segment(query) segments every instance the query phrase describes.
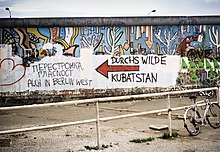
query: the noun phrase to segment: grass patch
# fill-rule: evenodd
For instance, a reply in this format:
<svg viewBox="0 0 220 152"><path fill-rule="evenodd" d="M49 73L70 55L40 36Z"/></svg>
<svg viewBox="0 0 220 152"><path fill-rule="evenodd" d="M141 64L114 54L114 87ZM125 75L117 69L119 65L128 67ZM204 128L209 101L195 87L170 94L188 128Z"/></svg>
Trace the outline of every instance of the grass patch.
<svg viewBox="0 0 220 152"><path fill-rule="evenodd" d="M140 143L149 142L155 140L153 137L150 137L146 138L139 138L131 140L128 142Z"/></svg>
<svg viewBox="0 0 220 152"><path fill-rule="evenodd" d="M171 134L167 131L165 132L164 132L162 136L158 138L167 139L176 138L180 136L178 132L176 131L172 131L172 136L169 135Z"/></svg>
<svg viewBox="0 0 220 152"><path fill-rule="evenodd" d="M107 148L112 147L112 144L108 145L102 144L102 147L101 145L100 149L96 146L85 146L84 145L85 149L90 150L102 150Z"/></svg>
<svg viewBox="0 0 220 152"><path fill-rule="evenodd" d="M196 152L196 150L188 149L190 150L185 150L182 152Z"/></svg>

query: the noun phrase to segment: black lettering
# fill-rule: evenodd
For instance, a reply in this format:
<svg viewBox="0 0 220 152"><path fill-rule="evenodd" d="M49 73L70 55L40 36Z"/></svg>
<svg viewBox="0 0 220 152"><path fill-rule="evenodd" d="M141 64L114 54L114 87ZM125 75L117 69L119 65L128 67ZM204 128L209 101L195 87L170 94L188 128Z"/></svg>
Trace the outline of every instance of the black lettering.
<svg viewBox="0 0 220 152"><path fill-rule="evenodd" d="M50 80L46 79L45 81L45 85L46 87L50 87Z"/></svg>
<svg viewBox="0 0 220 152"><path fill-rule="evenodd" d="M144 56L140 59L142 59L142 63L144 64L148 64L147 63L148 56Z"/></svg>
<svg viewBox="0 0 220 152"><path fill-rule="evenodd" d="M155 56L154 59L154 63L157 64L160 62L160 58L157 56Z"/></svg>
<svg viewBox="0 0 220 152"><path fill-rule="evenodd" d="M152 81L152 83L157 82L157 73L153 74L154 73L151 73Z"/></svg>
<svg viewBox="0 0 220 152"><path fill-rule="evenodd" d="M161 56L161 63L162 65L166 65L166 56Z"/></svg>
<svg viewBox="0 0 220 152"><path fill-rule="evenodd" d="M111 57L111 60L112 64L115 64L117 60L117 58L115 57Z"/></svg>
<svg viewBox="0 0 220 152"><path fill-rule="evenodd" d="M28 79L28 87L41 87L41 79L34 80Z"/></svg>
<svg viewBox="0 0 220 152"><path fill-rule="evenodd" d="M137 79L136 82L141 82L142 80L139 73L137 73L136 76Z"/></svg>
<svg viewBox="0 0 220 152"><path fill-rule="evenodd" d="M111 57L111 63L114 64L139 64L139 57L137 56L127 56L125 57Z"/></svg>
<svg viewBox="0 0 220 152"><path fill-rule="evenodd" d="M87 86L85 85L90 86L92 81L92 80L85 79L77 80L76 78L76 85L80 85L78 86L82 85Z"/></svg>
<svg viewBox="0 0 220 152"><path fill-rule="evenodd" d="M117 74L114 74L113 76L113 73L111 78L113 79L111 81L113 82L117 82Z"/></svg>

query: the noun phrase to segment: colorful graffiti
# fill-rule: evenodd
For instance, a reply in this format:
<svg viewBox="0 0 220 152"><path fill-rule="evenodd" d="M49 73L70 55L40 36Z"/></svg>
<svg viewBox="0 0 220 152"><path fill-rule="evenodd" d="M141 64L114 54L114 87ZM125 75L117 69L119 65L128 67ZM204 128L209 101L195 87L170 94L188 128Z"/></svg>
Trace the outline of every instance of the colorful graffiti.
<svg viewBox="0 0 220 152"><path fill-rule="evenodd" d="M134 55L146 55L150 54L165 55L178 55L182 57L182 64L177 81L178 84L200 83L204 83L207 81L217 81L220 77L219 67L220 57L220 39L219 35L220 25L186 25L178 24L180 25L168 26L123 26L117 27L113 26L85 27L62 27L40 28L5 28L1 29L3 35L1 44L8 44L12 46L12 56L18 56L22 58L23 66L28 67L32 64L36 63L48 56L54 56L58 53L55 44L62 46L62 51L61 55L74 59L79 58L81 49L88 48L93 51L92 55L109 55L113 56ZM1 65L5 60L7 59L1 59Z"/></svg>
<svg viewBox="0 0 220 152"><path fill-rule="evenodd" d="M181 71L179 74L178 81L177 79L178 84L183 85L189 84L193 84L195 83L199 85L215 85L219 83L220 81L220 66L219 62L215 59L210 59L206 58L202 59L198 58L199 59L188 58L184 57L186 58L182 58L182 64Z"/></svg>
<svg viewBox="0 0 220 152"><path fill-rule="evenodd" d="M180 25L178 26L139 26L117 27L64 27L42 28L16 28L10 29L6 27L3 31L3 40L2 44L11 44L13 47L13 54L23 57L29 56L37 60L42 58L45 56L52 56L56 52L54 47L44 49L44 45L48 43L54 44L57 43L63 45L63 55L75 57L79 57L81 48L94 48L94 54L128 55L143 54L162 54L188 56L194 56L197 54L201 58L202 51L211 50L216 53L218 52L220 47L218 31L220 26L210 25ZM25 52L25 50L29 50L32 52Z"/></svg>

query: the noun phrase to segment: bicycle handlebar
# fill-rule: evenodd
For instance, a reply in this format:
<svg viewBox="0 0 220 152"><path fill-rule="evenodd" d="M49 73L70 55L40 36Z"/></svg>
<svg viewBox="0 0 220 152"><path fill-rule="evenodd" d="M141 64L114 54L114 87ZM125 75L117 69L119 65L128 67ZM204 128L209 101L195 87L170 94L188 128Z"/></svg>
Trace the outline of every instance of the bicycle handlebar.
<svg viewBox="0 0 220 152"><path fill-rule="evenodd" d="M205 100L200 100L202 101L197 101L196 104L206 103L203 101Z"/></svg>
<svg viewBox="0 0 220 152"><path fill-rule="evenodd" d="M202 91L198 93L200 94L198 95L202 96L206 96L206 98L210 98L209 99L213 97L214 95L213 91Z"/></svg>

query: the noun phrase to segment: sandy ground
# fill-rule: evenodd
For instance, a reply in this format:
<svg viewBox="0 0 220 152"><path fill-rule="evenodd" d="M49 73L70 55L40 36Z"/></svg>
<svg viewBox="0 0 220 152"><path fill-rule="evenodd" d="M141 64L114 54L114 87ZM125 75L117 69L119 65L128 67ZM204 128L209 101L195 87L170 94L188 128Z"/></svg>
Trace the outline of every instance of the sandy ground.
<svg viewBox="0 0 220 152"><path fill-rule="evenodd" d="M101 139L100 143L106 147L99 151L108 152L156 152L154 151L163 152L171 151L176 152L201 152L205 151L220 152L220 129L213 129L207 125L202 128L202 132L197 136L193 137L188 135L188 134L183 126L183 120L176 117L182 117L184 110L172 111L172 128L181 135L177 138L167 140L159 138L163 135L165 131L157 131L149 129L149 125L168 125L167 113L160 113L128 118L113 120L105 122L101 122ZM0 135L0 152L60 152L95 151L86 149L85 147L91 148L97 146L96 126L94 122L89 124L76 125L66 127L19 133L3 135ZM76 121L96 118L95 104L79 104L81 105L61 106L55 106L38 108L14 110L0 111L0 129L1 131L5 130L30 127ZM167 108L167 99L154 99L152 100L141 100L117 102L100 103L100 117L105 117L152 110ZM176 97L171 99L171 107L184 106L192 104L192 102L187 98ZM138 143L128 142L131 140L141 138L147 138L150 137L154 138L152 142Z"/></svg>

